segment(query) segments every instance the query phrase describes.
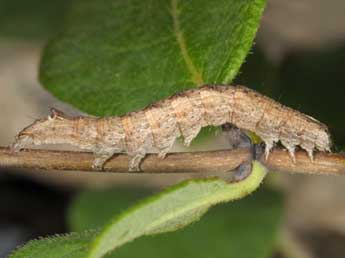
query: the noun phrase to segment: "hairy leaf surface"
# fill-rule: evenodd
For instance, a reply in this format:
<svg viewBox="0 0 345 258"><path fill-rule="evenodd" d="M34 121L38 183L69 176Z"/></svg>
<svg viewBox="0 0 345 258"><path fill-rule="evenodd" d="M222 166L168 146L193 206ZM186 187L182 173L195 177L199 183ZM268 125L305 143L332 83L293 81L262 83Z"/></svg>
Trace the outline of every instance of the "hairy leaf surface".
<svg viewBox="0 0 345 258"><path fill-rule="evenodd" d="M40 77L43 85L57 97L91 114L98 115L117 115L136 110L179 91L207 83L228 83L232 81L250 48L265 4L265 0L217 0L213 1L201 0L184 1L180 0L129 0L125 1L113 0L83 0L76 3L69 14L63 30L45 49L41 65Z"/></svg>
<svg viewBox="0 0 345 258"><path fill-rule="evenodd" d="M106 252L118 247L140 236L176 230L198 219L210 207L215 204L240 198L255 190L267 172L260 164L255 162L253 173L241 183L228 184L219 179L195 180L185 182L170 188L162 193L149 198L123 213L109 224L107 222L113 215L128 207L131 200L137 200L142 193L126 193L122 191L114 191L109 196L109 192L95 196L85 195L78 204L74 204L72 209L71 222L74 230L84 230L105 225L103 232L99 234L95 231L90 231L32 241L14 253L9 257L14 258L34 257L39 258L76 258L87 257L91 249L92 257L102 257ZM251 258L266 258L271 254L281 216L281 202L271 191L238 203L218 207L202 221L185 230L174 233L139 239L107 255L106 257L130 257L146 254L150 257L188 257L198 249L198 257L228 257ZM118 201L118 206L110 203ZM218 245L217 251L212 247Z"/></svg>

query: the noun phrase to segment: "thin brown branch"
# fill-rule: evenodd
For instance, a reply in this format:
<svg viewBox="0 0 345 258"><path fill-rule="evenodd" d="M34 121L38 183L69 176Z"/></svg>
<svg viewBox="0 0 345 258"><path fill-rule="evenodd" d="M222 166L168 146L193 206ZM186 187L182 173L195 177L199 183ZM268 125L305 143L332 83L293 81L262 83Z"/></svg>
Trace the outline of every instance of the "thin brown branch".
<svg viewBox="0 0 345 258"><path fill-rule="evenodd" d="M250 149L237 149L235 150L209 151L202 152L174 153L168 154L166 158L162 160L154 154L149 154L142 163L140 173L183 173L192 172L196 173L215 172L224 172L233 170L250 157ZM18 153L12 153L6 148L0 146L0 168L40 169L47 170L67 170L90 171L100 172L92 169L92 162L94 158L92 153L68 151L36 150L24 150ZM337 154L317 153L313 162L311 162L303 150L296 153L296 163L294 164L285 150L274 149L266 162L263 158L260 161L266 165L272 171L318 174L345 174L345 155ZM127 173L129 159L127 155L123 154L119 154L107 162L102 172Z"/></svg>

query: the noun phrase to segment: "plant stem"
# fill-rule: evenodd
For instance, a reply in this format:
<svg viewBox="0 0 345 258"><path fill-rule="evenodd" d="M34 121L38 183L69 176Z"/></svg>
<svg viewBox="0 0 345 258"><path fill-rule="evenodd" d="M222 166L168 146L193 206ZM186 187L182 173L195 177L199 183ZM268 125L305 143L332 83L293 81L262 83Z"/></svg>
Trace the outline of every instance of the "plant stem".
<svg viewBox="0 0 345 258"><path fill-rule="evenodd" d="M235 169L245 161L249 159L251 154L250 149L245 148L243 149L197 152L179 153L169 153L165 159L160 159L154 154L148 154L141 165L142 173L188 173L227 172ZM100 172L92 168L93 154L85 152L42 150L27 149L17 153L11 153L8 148L0 147L0 168L9 168L55 170L66 170L89 171ZM296 162L294 165L286 150L275 149L271 153L267 161L263 158L259 158L260 162L267 166L270 171L281 172L320 174L345 174L345 155L341 154L317 153L312 163L304 151L300 151L296 152ZM105 164L103 172L124 173L128 173L128 167L129 157L123 153L115 156Z"/></svg>

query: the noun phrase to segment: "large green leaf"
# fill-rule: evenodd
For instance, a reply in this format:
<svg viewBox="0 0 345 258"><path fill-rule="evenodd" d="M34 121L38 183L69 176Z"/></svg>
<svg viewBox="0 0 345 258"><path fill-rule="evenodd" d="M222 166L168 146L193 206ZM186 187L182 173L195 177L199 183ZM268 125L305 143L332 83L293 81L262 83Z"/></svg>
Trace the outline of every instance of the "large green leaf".
<svg viewBox="0 0 345 258"><path fill-rule="evenodd" d="M44 86L60 99L94 115L117 115L138 109L181 90L207 83L228 83L232 81L252 44L266 0L192 0L188 1L174 0L122 0L82 0L75 4L70 13L63 30L45 49L41 65L40 77Z"/></svg>
<svg viewBox="0 0 345 258"><path fill-rule="evenodd" d="M213 209L199 222L183 230L171 233L141 238L126 245L106 256L108 258L144 257L159 258L173 258L177 257L184 258L195 256L202 258L267 258L271 256L275 244L277 232L279 228L283 211L281 194L266 190L260 190L253 195L235 203L219 206ZM103 226L115 215L150 192L131 188L129 189L115 189L99 191L87 191L80 194L74 201L70 211L70 222L72 230L80 231Z"/></svg>
<svg viewBox="0 0 345 258"><path fill-rule="evenodd" d="M97 258L101 257L108 252L115 249L124 244L142 236L172 231L182 228L191 223L198 220L201 216L205 214L210 207L216 204L239 199L254 191L259 186L266 174L266 168L258 162L254 160L252 173L245 179L237 183L229 184L222 180L216 178L212 179L196 180L187 181L160 194L148 199L119 216L116 216L114 220L106 226L92 244L90 255L88 257L93 258Z"/></svg>
<svg viewBox="0 0 345 258"><path fill-rule="evenodd" d="M272 251L281 215L281 199L272 192L263 192L244 201L218 207L202 221L183 231L147 238L143 238L131 243L106 256L109 257L135 257L139 256L156 257L189 257L193 255L204 257L268 258ZM171 230L176 229L199 217L200 214L213 204L230 199L242 197L255 189L261 181L265 173L265 169L255 162L253 174L240 183L230 185L219 179L190 181L171 188L161 194L150 198L124 213L113 223L107 226L103 234L97 236L97 243L101 244L106 233L110 230L124 226L127 236L122 234L122 245L134 231L135 233L146 222L145 229L152 228L152 222L155 223L154 232ZM131 202L141 197L145 191L127 193L123 191L104 192L96 195L84 194L72 207L72 224L75 230L83 230L104 225L113 215L128 207ZM25 258L29 257L42 258L77 258L86 257L90 249L98 246L89 243L95 240L96 232L86 232L88 233L75 234L39 240L31 242L14 253L11 258ZM115 235L105 250L99 250L98 255L104 254L109 248L121 244L115 240L120 235ZM171 217L170 224L165 222L166 228L160 228L158 223L167 217ZM177 216L181 220L181 224L178 223ZM182 211L186 216L180 216ZM151 210L149 217L146 213ZM140 232L148 234L152 232ZM170 198L170 202L165 201Z"/></svg>

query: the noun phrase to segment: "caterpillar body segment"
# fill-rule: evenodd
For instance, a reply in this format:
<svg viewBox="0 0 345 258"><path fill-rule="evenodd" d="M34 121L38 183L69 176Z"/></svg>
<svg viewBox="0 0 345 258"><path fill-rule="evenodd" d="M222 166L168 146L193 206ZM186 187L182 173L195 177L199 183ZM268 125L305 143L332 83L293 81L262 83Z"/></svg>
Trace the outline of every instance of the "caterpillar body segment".
<svg viewBox="0 0 345 258"><path fill-rule="evenodd" d="M184 140L184 144L188 146L197 135L201 128L209 125L218 126L226 123L230 123L241 129L252 131L260 137L266 144L265 152L266 158L268 158L270 150L279 140L288 151L293 161L295 161L295 149L297 145L306 150L312 160L314 148L320 151L330 151L331 142L327 127L315 119L283 105L255 91L242 86L212 85L207 85L200 88L187 90L155 103L141 110L118 117L93 118L89 117L70 117L57 110L52 110L52 114L46 119L37 120L18 134L12 148L15 152L30 145L53 144L70 144L82 149L94 152L96 157L93 164L95 168L102 169L106 161L116 153L125 152L131 157L129 171L140 171L140 162L145 156L148 151L156 150L162 159L169 152L177 137L182 136Z"/></svg>

